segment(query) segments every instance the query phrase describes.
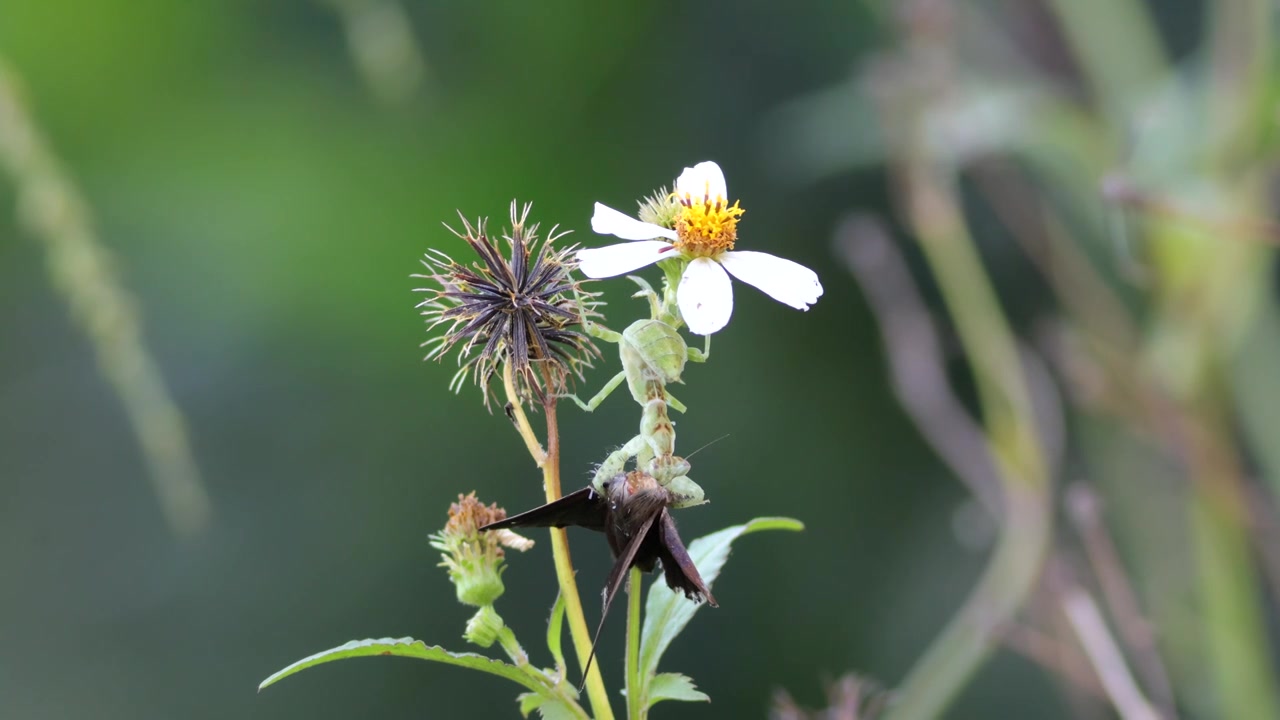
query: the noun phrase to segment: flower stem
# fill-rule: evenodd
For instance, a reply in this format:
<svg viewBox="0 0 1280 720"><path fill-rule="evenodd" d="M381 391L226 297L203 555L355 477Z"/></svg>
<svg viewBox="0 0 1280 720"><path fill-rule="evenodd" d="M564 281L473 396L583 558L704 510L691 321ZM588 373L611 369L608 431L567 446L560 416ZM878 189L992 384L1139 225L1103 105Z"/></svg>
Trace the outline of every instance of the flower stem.
<svg viewBox="0 0 1280 720"><path fill-rule="evenodd" d="M498 632L497 640L512 662L537 682L547 688L546 693L560 702L573 713L574 717L584 720L590 720L589 716L576 700L567 690L568 686L560 679L549 677L545 672L530 664L528 657L518 641L510 627L504 627Z"/></svg>
<svg viewBox="0 0 1280 720"><path fill-rule="evenodd" d="M550 503L562 496L559 469L559 441L555 394L548 392L542 402L547 428L547 447L543 449L522 407L520 398L516 390L511 366L504 364L503 371L504 388L508 402L508 413L534 461L542 471L546 501ZM564 600L571 636L579 662L584 667L591 655L592 639L586 622L569 551L566 530L552 527L550 531L554 563L561 594ZM599 720L614 720L608 694L598 669L598 663L592 663L586 679L586 688L595 718Z"/></svg>
<svg viewBox="0 0 1280 720"><path fill-rule="evenodd" d="M580 664L585 667L592 654L592 636L586 623L571 561L566 532L563 528L552 528L550 532L556 571L565 605L571 635ZM550 393L543 404L547 427L547 446L542 467L547 502L552 502L561 498L561 487L559 471L559 443L555 399ZM596 720L612 720L613 716L608 694L599 671L599 663L592 663L586 676L586 688Z"/></svg>
<svg viewBox="0 0 1280 720"><path fill-rule="evenodd" d="M528 657L522 647L519 643L510 627L505 626L498 632L497 639L499 643L508 656L517 667L523 668L529 665Z"/></svg>
<svg viewBox="0 0 1280 720"><path fill-rule="evenodd" d="M539 468L543 468L547 460L547 454L542 447L525 413L514 384L513 372L509 364L503 363L503 378L504 388L508 401L508 415L511 419L518 433L523 440L529 453Z"/></svg>
<svg viewBox="0 0 1280 720"><path fill-rule="evenodd" d="M641 595L643 575L639 568L632 567L630 571L628 594L626 666L626 691L629 720L642 720L647 714L643 706L644 700L641 696L641 683L639 658L641 639Z"/></svg>

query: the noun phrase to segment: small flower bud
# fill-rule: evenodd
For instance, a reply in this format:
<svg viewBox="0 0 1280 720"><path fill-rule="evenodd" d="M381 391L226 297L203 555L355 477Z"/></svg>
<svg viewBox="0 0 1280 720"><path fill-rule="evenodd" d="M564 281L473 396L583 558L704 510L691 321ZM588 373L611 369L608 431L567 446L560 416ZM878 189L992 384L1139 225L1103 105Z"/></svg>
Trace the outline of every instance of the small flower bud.
<svg viewBox="0 0 1280 720"><path fill-rule="evenodd" d="M474 492L466 496L459 495L459 501L450 506L448 523L442 531L431 536L431 545L442 552L442 566L448 568L450 580L455 584L458 601L469 606L482 607L490 605L504 593L501 577L504 555L503 546L522 551L532 547L533 541L510 531L480 533L479 528L506 518L506 511L494 504L487 506L477 500Z"/></svg>
<svg viewBox="0 0 1280 720"><path fill-rule="evenodd" d="M642 221L665 228L673 229L683 208L677 198L664 187L658 190L652 195L646 197L639 204L638 218Z"/></svg>
<svg viewBox="0 0 1280 720"><path fill-rule="evenodd" d="M483 605L468 622L463 637L469 642L484 648L492 646L505 626L503 619L499 616L491 605Z"/></svg>

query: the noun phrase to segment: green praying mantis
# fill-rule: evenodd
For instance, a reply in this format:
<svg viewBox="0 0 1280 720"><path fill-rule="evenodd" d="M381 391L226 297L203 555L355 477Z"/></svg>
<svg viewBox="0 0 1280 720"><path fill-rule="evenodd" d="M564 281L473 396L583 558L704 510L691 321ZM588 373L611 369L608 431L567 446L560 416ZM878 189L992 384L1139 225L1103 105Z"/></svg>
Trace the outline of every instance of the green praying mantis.
<svg viewBox="0 0 1280 720"><path fill-rule="evenodd" d="M688 347L678 330L679 320L669 309L673 304L669 295L664 303L646 280L636 276L627 276L641 288L634 296L648 299L652 317L634 322L620 333L594 323L583 312L583 328L590 335L602 341L617 344L623 369L610 379L594 397L585 402L575 395L567 395L584 410L592 412L625 381L632 396L643 408L638 434L617 450L609 454L596 471L592 483L597 492L604 494L607 482L624 471L627 461L634 459L637 469L643 469L672 494L671 507L682 508L705 503L704 491L688 477L689 463L674 453L675 431L668 414L668 406L683 413L687 408L667 390L667 385L680 381L686 362L706 362L710 352L710 335L703 350Z"/></svg>

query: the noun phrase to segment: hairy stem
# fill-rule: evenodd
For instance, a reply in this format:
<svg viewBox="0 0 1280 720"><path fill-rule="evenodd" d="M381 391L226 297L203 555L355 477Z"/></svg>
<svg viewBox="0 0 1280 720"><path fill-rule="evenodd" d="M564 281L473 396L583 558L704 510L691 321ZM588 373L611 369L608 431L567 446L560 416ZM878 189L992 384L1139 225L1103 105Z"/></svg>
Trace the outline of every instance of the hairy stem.
<svg viewBox="0 0 1280 720"><path fill-rule="evenodd" d="M1001 633L1027 599L1041 570L1050 534L1049 474L1035 430L1035 418L1016 345L961 215L955 195L954 178L948 170L916 161L906 166L910 218L955 323L976 380L989 445L999 471L1004 518L993 557L970 598L904 680L897 700L885 717L891 720L940 717L998 644Z"/></svg>
<svg viewBox="0 0 1280 720"><path fill-rule="evenodd" d="M519 643L510 627L505 626L498 632L497 639L499 643L508 656L517 667L523 668L529 666L529 662L527 654Z"/></svg>

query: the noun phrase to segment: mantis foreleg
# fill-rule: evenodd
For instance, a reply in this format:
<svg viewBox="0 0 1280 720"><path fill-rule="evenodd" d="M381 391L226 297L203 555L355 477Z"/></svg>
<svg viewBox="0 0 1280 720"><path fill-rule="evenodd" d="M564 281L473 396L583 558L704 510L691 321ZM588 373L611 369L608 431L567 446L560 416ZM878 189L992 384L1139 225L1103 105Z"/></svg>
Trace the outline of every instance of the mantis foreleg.
<svg viewBox="0 0 1280 720"><path fill-rule="evenodd" d="M617 450L609 454L598 468L593 479L593 485L598 493L605 494L605 482L624 471L627 461L636 456L638 452L645 448L646 442L644 435L637 435Z"/></svg>

